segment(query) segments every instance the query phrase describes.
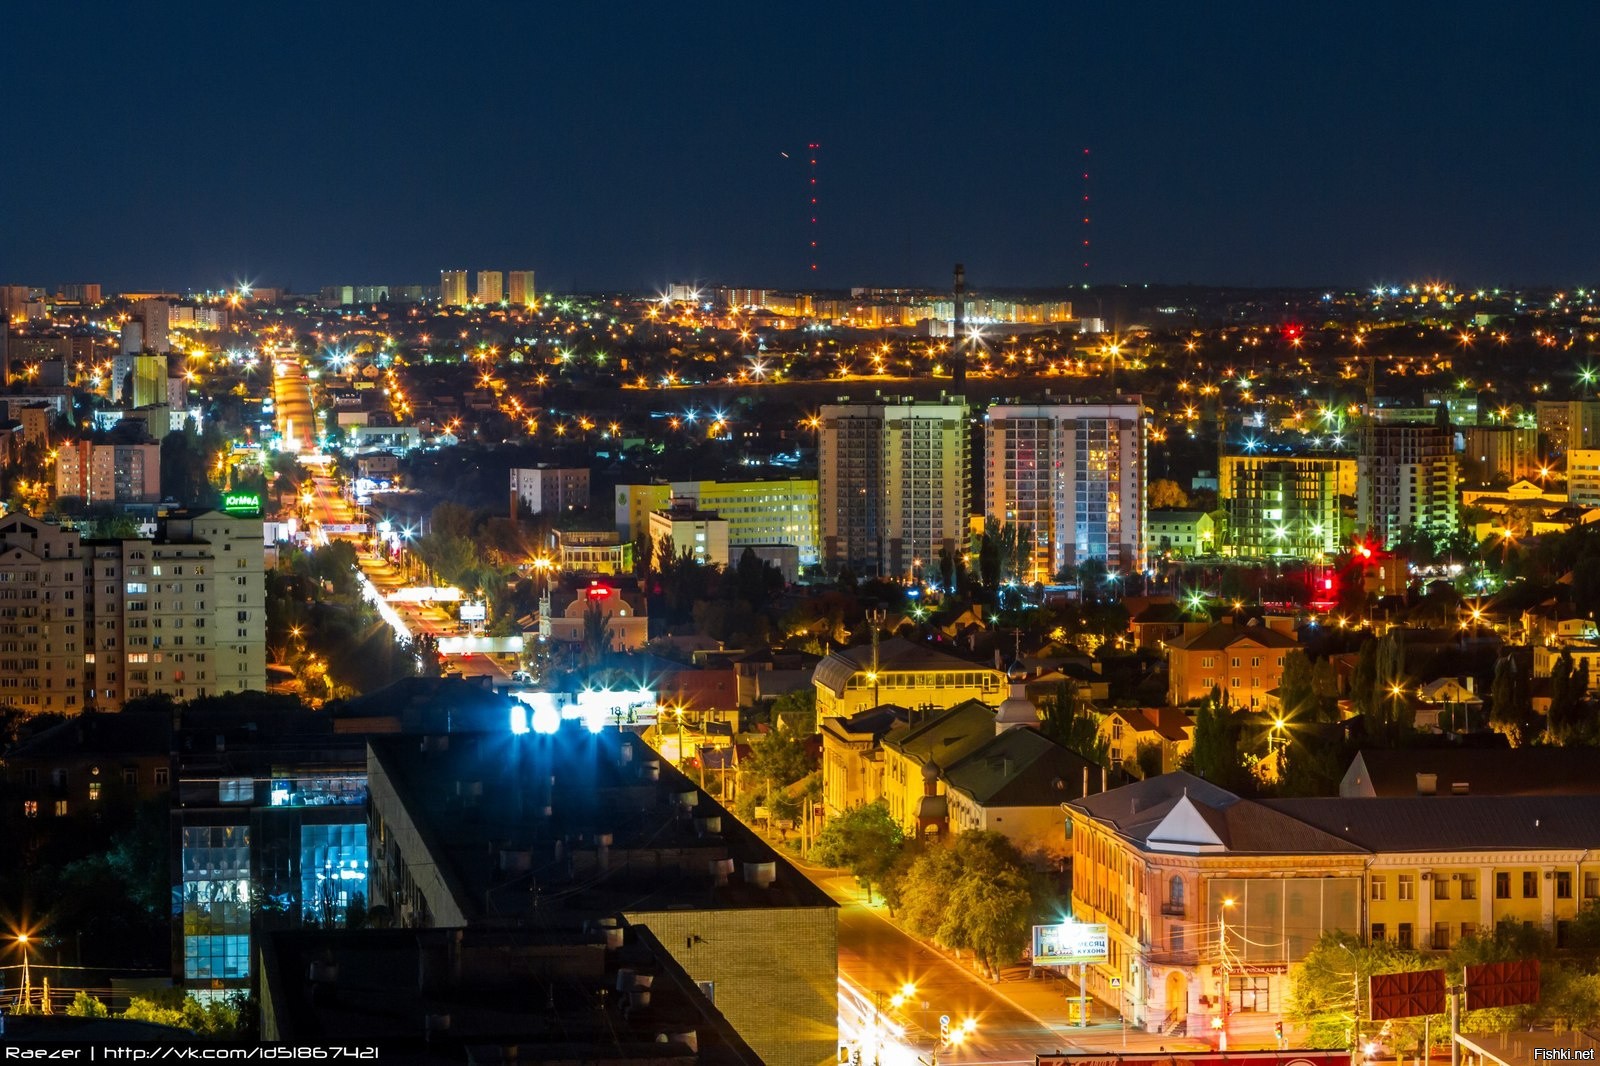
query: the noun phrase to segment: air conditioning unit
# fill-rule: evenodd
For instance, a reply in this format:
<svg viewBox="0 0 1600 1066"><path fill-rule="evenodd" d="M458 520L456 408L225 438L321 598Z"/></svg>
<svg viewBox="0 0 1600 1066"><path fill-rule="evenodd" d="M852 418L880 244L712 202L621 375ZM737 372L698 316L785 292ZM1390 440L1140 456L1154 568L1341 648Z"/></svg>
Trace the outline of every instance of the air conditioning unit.
<svg viewBox="0 0 1600 1066"><path fill-rule="evenodd" d="M1451 873L1451 881L1457 881L1461 880L1461 873Z"/></svg>
<svg viewBox="0 0 1600 1066"><path fill-rule="evenodd" d="M1428 881L1432 879L1432 875L1431 871L1423 871L1420 876L1422 881Z"/></svg>
<svg viewBox="0 0 1600 1066"><path fill-rule="evenodd" d="M1548 870L1544 872L1544 879L1549 880L1553 878L1553 872Z"/></svg>

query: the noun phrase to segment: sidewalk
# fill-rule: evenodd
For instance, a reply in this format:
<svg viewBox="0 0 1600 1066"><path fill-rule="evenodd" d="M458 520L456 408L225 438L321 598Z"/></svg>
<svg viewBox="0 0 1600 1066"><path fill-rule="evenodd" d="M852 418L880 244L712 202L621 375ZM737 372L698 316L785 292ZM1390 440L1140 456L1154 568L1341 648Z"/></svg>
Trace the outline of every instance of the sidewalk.
<svg viewBox="0 0 1600 1066"><path fill-rule="evenodd" d="M1003 999L1057 1038L1061 1051L1135 1051L1140 1052L1209 1050L1209 1045L1194 1039L1153 1034L1130 1026L1124 1031L1116 1006L1088 997L1090 1025L1080 1026L1069 1023L1069 1011L1074 1010L1079 992L1076 982L1053 970L1016 964L1002 968L998 982L981 972L971 957L957 954L903 926L879 900L868 905L865 895L848 872L817 866L798 858L773 837L763 834L791 863L839 903L861 905L955 967L992 994Z"/></svg>

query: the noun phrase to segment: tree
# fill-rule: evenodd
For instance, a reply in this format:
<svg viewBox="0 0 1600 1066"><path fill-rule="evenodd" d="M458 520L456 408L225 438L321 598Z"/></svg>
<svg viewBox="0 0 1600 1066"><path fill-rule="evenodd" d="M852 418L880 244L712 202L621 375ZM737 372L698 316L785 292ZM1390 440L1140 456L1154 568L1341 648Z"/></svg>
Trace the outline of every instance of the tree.
<svg viewBox="0 0 1600 1066"><path fill-rule="evenodd" d="M965 870L950 893L945 925L941 926L940 939L949 947L970 949L997 980L1001 965L1017 959L1028 944L1034 910L1034 902L1027 875L1019 865L1007 865L991 871Z"/></svg>
<svg viewBox="0 0 1600 1066"><path fill-rule="evenodd" d="M1248 776L1241 765L1240 752L1241 726L1231 709L1221 703L1219 695L1215 691L1197 710L1192 744L1188 757L1193 773L1217 786L1234 791L1242 790L1248 784Z"/></svg>
<svg viewBox="0 0 1600 1066"><path fill-rule="evenodd" d="M655 558L655 545L653 536L648 529L642 529L634 543L634 573L642 581L647 581L654 570Z"/></svg>
<svg viewBox="0 0 1600 1066"><path fill-rule="evenodd" d="M585 607L583 617L582 659L586 665L595 666L610 650L613 635L610 628L609 617L601 601L592 599Z"/></svg>
<svg viewBox="0 0 1600 1066"><path fill-rule="evenodd" d="M798 738L785 731L774 729L752 744L750 756L740 765L740 776L748 783L746 787L758 789L765 795L770 806L771 794L782 789L810 773L812 768L804 747Z"/></svg>
<svg viewBox="0 0 1600 1066"><path fill-rule="evenodd" d="M1145 779L1159 775L1163 772L1164 760L1162 746L1158 741L1140 741L1136 746L1133 762L1140 778Z"/></svg>
<svg viewBox="0 0 1600 1066"><path fill-rule="evenodd" d="M1333 930L1323 935L1302 961L1290 967L1290 990L1284 1013L1286 1020L1307 1029L1307 1045L1317 1048L1352 1047L1352 1025L1359 1010L1363 1033L1375 1031L1376 1025L1368 1029L1371 1012L1367 1001L1370 976L1376 974L1432 967L1420 953L1404 950L1388 939L1366 944L1357 935ZM1412 1031L1421 1032L1423 1018L1396 1020L1391 1031L1397 1034L1396 1045L1416 1039Z"/></svg>
<svg viewBox="0 0 1600 1066"><path fill-rule="evenodd" d="M1100 766L1108 766L1110 761L1109 744L1100 731L1101 717L1094 712L1088 701L1080 699L1078 685L1074 680L1058 685L1055 693L1040 700L1041 712L1040 732L1069 750Z"/></svg>
<svg viewBox="0 0 1600 1066"><path fill-rule="evenodd" d="M1017 958L1027 945L1031 924L1040 902L1030 868L1014 844L998 833L979 831L961 833L946 843L932 844L918 854L895 886L904 921L915 931L955 950L970 950L993 974L1003 964Z"/></svg>
<svg viewBox="0 0 1600 1066"><path fill-rule="evenodd" d="M1279 699L1288 721L1296 721L1304 717L1309 717L1314 705L1313 667L1308 655L1301 649L1293 649L1285 655L1279 688Z"/></svg>
<svg viewBox="0 0 1600 1066"><path fill-rule="evenodd" d="M808 736L817 733L816 690L812 685L779 696L774 702L772 708L772 722L775 729L786 730L796 736Z"/></svg>
<svg viewBox="0 0 1600 1066"><path fill-rule="evenodd" d="M818 836L813 858L823 865L847 869L866 892L870 903L874 889L882 884L892 868L905 839L902 827L891 818L885 801L879 800L852 809L828 821Z"/></svg>
<svg viewBox="0 0 1600 1066"><path fill-rule="evenodd" d="M1178 483L1169 479L1158 479L1149 484L1148 508L1152 509L1183 509L1188 507L1190 499Z"/></svg>
<svg viewBox="0 0 1600 1066"><path fill-rule="evenodd" d="M109 1016L109 1011L103 1002L85 991L79 990L65 1012L69 1016L80 1017L103 1018Z"/></svg>
<svg viewBox="0 0 1600 1066"><path fill-rule="evenodd" d="M1490 721L1496 731L1507 734L1515 745L1526 741L1533 719L1529 679L1518 656L1507 653L1496 662L1491 688Z"/></svg>
<svg viewBox="0 0 1600 1066"><path fill-rule="evenodd" d="M1378 682L1377 653L1377 640L1367 640L1360 647L1352 673L1350 685L1350 695L1356 710L1365 717L1371 717L1375 712L1375 694Z"/></svg>

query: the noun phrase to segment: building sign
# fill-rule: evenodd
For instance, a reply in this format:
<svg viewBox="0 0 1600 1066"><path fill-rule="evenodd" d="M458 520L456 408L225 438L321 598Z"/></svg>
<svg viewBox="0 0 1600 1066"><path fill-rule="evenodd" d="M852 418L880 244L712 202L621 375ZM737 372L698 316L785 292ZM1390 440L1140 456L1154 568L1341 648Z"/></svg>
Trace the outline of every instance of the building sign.
<svg viewBox="0 0 1600 1066"><path fill-rule="evenodd" d="M1068 922L1054 925L1037 925L1033 927L1033 964L1037 966L1057 966L1107 962L1109 957L1109 938L1107 925L1086 923Z"/></svg>
<svg viewBox="0 0 1600 1066"><path fill-rule="evenodd" d="M1163 1066L1349 1066L1351 1055L1349 1051L1303 1050L1248 1052L1218 1052L1110 1053L1036 1056L1036 1066Z"/></svg>
<svg viewBox="0 0 1600 1066"><path fill-rule="evenodd" d="M459 611L459 621L464 622L484 622L486 618L486 605L481 602L470 602L461 604Z"/></svg>
<svg viewBox="0 0 1600 1066"><path fill-rule="evenodd" d="M247 493L231 493L224 496L223 509L227 514L257 516L261 513L261 503L259 494Z"/></svg>

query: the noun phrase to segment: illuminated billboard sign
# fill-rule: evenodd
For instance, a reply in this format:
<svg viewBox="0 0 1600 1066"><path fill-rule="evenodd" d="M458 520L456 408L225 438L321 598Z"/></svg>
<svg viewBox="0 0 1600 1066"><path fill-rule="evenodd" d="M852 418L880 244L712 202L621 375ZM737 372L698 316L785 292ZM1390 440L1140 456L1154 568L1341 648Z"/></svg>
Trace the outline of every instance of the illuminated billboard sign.
<svg viewBox="0 0 1600 1066"><path fill-rule="evenodd" d="M1109 934L1106 924L1068 922L1054 925L1037 925L1033 927L1033 964L1037 966L1072 965L1107 962L1109 957Z"/></svg>
<svg viewBox="0 0 1600 1066"><path fill-rule="evenodd" d="M261 500L259 494L247 493L230 493L224 496L223 509L226 513L237 515L259 516L261 512Z"/></svg>

